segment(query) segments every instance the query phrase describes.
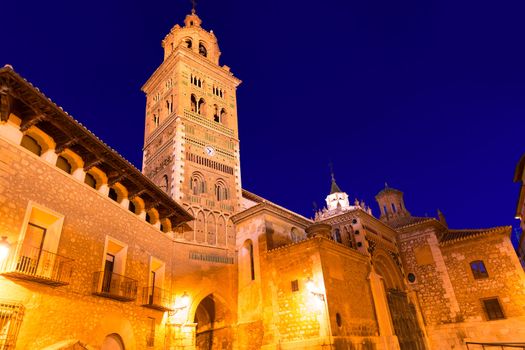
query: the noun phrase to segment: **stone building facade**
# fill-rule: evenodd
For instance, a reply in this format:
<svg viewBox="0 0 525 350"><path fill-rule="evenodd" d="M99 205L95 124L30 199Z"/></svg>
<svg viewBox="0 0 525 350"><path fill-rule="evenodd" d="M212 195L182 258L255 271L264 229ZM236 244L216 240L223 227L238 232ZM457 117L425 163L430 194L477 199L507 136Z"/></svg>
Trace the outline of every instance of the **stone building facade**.
<svg viewBox="0 0 525 350"><path fill-rule="evenodd" d="M514 182L517 182L521 184L518 199L515 218L520 220L521 233L518 245L518 255L520 262L524 269L525 269L525 209L525 155L523 155L520 160L517 166L515 171Z"/></svg>
<svg viewBox="0 0 525 350"><path fill-rule="evenodd" d="M7 65L0 72L0 349L386 349L465 349L467 342L525 342L525 277L510 243L510 227L469 230L449 229L442 213L436 218L413 217L404 205L403 192L387 187L376 196L381 215L377 219L365 203L354 201L332 181L325 207L310 220L242 188L235 90L240 83L227 66L219 66L220 51L214 34L203 29L201 19L192 11L182 26L176 25L163 41L164 61L142 88L146 95L145 141L142 172L136 169Z"/></svg>

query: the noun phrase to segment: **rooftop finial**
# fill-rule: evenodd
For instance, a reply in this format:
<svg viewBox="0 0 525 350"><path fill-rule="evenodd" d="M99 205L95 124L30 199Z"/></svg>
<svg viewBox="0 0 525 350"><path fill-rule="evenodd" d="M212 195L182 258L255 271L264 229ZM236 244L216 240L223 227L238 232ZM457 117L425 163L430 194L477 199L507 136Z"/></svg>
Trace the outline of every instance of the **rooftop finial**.
<svg viewBox="0 0 525 350"><path fill-rule="evenodd" d="M196 5L197 0L191 0L192 6L192 11L191 9L192 14L195 14L196 10L196 7L197 3Z"/></svg>
<svg viewBox="0 0 525 350"><path fill-rule="evenodd" d="M387 183L386 181L385 183L385 189L389 188L388 184Z"/></svg>
<svg viewBox="0 0 525 350"><path fill-rule="evenodd" d="M329 165L331 176L332 181L335 181L335 177L333 167L333 163L331 162L329 162Z"/></svg>

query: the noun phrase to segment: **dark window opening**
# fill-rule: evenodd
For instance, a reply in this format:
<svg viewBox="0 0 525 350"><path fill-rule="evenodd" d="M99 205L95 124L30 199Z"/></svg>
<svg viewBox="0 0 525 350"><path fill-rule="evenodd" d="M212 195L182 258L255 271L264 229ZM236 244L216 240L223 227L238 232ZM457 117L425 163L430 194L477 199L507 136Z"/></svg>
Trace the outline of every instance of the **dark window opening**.
<svg viewBox="0 0 525 350"><path fill-rule="evenodd" d="M96 189L96 180L94 176L88 173L86 173L84 182L89 186L95 189Z"/></svg>
<svg viewBox="0 0 525 350"><path fill-rule="evenodd" d="M129 201L128 210L133 213L136 213L136 208L135 204L131 201Z"/></svg>
<svg viewBox="0 0 525 350"><path fill-rule="evenodd" d="M291 288L292 292L300 291L299 290L298 280L294 280L292 281L291 282Z"/></svg>
<svg viewBox="0 0 525 350"><path fill-rule="evenodd" d="M336 228L338 229L335 229L334 236L334 240L339 243L342 243L342 237L341 239L340 229Z"/></svg>
<svg viewBox="0 0 525 350"><path fill-rule="evenodd" d="M33 153L39 156L40 156L42 152L42 148L35 139L27 135L24 135L21 141L21 146L27 149Z"/></svg>
<svg viewBox="0 0 525 350"><path fill-rule="evenodd" d="M471 268L474 278L477 279L488 278L488 273L484 264L483 261L479 260L478 261L474 261L470 263Z"/></svg>
<svg viewBox="0 0 525 350"><path fill-rule="evenodd" d="M483 300L483 304L488 320L494 320L501 319L505 318L503 311L499 302L497 298L493 298L491 299L487 299Z"/></svg>
<svg viewBox="0 0 525 350"><path fill-rule="evenodd" d="M205 57L207 57L207 50L203 44L201 43L199 43L199 54Z"/></svg>
<svg viewBox="0 0 525 350"><path fill-rule="evenodd" d="M66 172L66 173L71 174L72 167L68 160L62 156L59 156L57 159L56 166L60 169Z"/></svg>
<svg viewBox="0 0 525 350"><path fill-rule="evenodd" d="M342 325L342 319L340 314L338 313L336 313L336 322L338 327L341 327Z"/></svg>
<svg viewBox="0 0 525 350"><path fill-rule="evenodd" d="M250 244L249 246L250 262L251 276L251 280L255 280L255 272L254 261L253 244Z"/></svg>
<svg viewBox="0 0 525 350"><path fill-rule="evenodd" d="M108 196L110 196L108 197L115 201L118 201L118 195L114 188L110 188Z"/></svg>

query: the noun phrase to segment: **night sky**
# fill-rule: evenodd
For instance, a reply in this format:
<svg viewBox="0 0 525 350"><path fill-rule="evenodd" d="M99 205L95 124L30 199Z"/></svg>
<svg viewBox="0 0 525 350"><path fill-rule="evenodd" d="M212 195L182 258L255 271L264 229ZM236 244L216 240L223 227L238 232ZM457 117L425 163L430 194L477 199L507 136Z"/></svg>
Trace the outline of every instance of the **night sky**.
<svg viewBox="0 0 525 350"><path fill-rule="evenodd" d="M238 99L243 187L305 216L312 217L312 201L322 205L330 187L329 162L333 163L338 185L353 198L363 199L372 206L374 214L380 213L373 197L386 183L405 192L405 204L414 216L435 216L438 208L442 210L452 228L474 228L518 224L514 217L519 185L512 182L515 166L525 150L525 20L525 1L379 1L221 1L201 0L196 8L205 29L215 31L222 52L221 63L230 66L233 73L243 81L238 90ZM173 25L181 22L192 6L187 0L155 1L92 1L6 1L2 3L0 66L7 63L127 159L141 169L145 99L140 88L163 60L161 41Z"/></svg>

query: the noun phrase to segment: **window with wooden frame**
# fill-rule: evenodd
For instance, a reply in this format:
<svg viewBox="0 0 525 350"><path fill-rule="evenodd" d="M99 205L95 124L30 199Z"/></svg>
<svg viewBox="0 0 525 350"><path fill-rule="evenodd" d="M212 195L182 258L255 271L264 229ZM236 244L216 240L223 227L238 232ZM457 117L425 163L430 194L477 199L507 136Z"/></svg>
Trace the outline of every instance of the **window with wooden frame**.
<svg viewBox="0 0 525 350"><path fill-rule="evenodd" d="M473 274L474 279L479 279L488 278L488 273L483 261L479 260L474 261L470 262L470 266Z"/></svg>
<svg viewBox="0 0 525 350"><path fill-rule="evenodd" d="M501 306L499 302L498 298L491 298L487 299L481 300L488 320L493 320L504 319L505 317Z"/></svg>

